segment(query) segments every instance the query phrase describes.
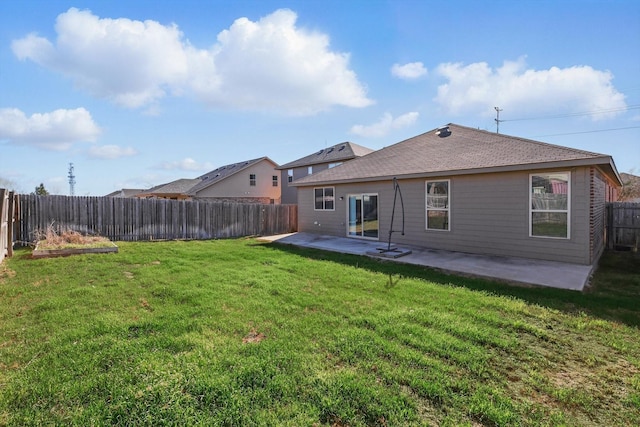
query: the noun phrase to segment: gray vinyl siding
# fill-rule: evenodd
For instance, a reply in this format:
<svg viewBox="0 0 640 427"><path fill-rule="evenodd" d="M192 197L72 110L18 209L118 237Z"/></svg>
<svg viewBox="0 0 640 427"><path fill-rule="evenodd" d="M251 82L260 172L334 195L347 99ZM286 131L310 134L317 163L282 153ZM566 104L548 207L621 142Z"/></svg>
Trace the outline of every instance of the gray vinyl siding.
<svg viewBox="0 0 640 427"><path fill-rule="evenodd" d="M282 204L295 204L297 199L297 189L288 182L288 169L281 170L282 194ZM293 181L304 177L308 175L308 169L310 165L312 168L313 174L328 169L329 163L318 163L320 164L306 165L301 167L291 168L293 171Z"/></svg>
<svg viewBox="0 0 640 427"><path fill-rule="evenodd" d="M590 251L590 171L588 167L569 169L571 178L570 239L529 237L529 172L550 172L551 170L434 177L429 177L428 181L450 179L450 231L426 230L425 179L403 180L399 182L405 205L405 236L400 235L401 213L399 197L397 203L393 239L394 243L412 245L428 248L502 256L511 256L567 262L587 265L592 262ZM347 194L378 193L379 241L387 242L393 202L393 186L391 181L335 185L335 211L313 211L313 187L299 187L298 194L299 216L299 231L346 237L347 209Z"/></svg>

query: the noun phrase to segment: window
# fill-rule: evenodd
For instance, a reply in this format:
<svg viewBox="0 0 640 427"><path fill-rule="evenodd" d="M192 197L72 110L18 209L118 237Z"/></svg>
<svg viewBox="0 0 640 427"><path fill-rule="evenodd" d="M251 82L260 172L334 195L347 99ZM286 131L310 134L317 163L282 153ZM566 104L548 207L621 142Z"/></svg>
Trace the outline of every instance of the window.
<svg viewBox="0 0 640 427"><path fill-rule="evenodd" d="M334 210L334 187L324 187L322 188L314 188L314 199L315 201L314 210Z"/></svg>
<svg viewBox="0 0 640 427"><path fill-rule="evenodd" d="M291 183L293 180L293 169L288 169L287 171L288 183Z"/></svg>
<svg viewBox="0 0 640 427"><path fill-rule="evenodd" d="M250 186L256 186L256 175L254 174L250 174Z"/></svg>
<svg viewBox="0 0 640 427"><path fill-rule="evenodd" d="M277 175L273 175L272 178L272 186L274 187L278 187L278 177Z"/></svg>
<svg viewBox="0 0 640 427"><path fill-rule="evenodd" d="M308 166L307 170L307 174L310 175L313 173L313 168L312 166Z"/></svg>
<svg viewBox="0 0 640 427"><path fill-rule="evenodd" d="M333 163L329 163L328 166L329 170L331 168L333 168L342 164L342 162L337 162Z"/></svg>
<svg viewBox="0 0 640 427"><path fill-rule="evenodd" d="M536 237L561 238L569 238L570 187L570 172L557 172L549 173L531 174L529 183L530 203L530 237Z"/></svg>
<svg viewBox="0 0 640 427"><path fill-rule="evenodd" d="M450 183L449 179L441 181L426 181L426 229L431 230L450 230L450 191L449 193Z"/></svg>

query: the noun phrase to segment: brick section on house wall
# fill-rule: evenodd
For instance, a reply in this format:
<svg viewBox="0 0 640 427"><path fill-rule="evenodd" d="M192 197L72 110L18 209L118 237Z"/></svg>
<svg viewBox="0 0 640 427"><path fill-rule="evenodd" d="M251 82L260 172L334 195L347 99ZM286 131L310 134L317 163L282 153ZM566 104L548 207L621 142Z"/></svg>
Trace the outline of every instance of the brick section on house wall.
<svg viewBox="0 0 640 427"><path fill-rule="evenodd" d="M600 257L605 245L606 202L611 196L608 183L600 170L595 167L591 167L590 171L590 260L592 264Z"/></svg>

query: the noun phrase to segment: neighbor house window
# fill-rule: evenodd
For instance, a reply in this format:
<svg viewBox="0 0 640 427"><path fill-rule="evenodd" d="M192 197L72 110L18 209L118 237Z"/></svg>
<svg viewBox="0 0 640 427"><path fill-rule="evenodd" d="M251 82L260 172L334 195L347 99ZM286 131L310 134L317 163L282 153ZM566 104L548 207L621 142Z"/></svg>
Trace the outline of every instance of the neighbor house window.
<svg viewBox="0 0 640 427"><path fill-rule="evenodd" d="M293 169L288 169L287 172L288 181L290 184L293 180Z"/></svg>
<svg viewBox="0 0 640 427"><path fill-rule="evenodd" d="M337 162L333 163L329 163L328 166L329 170L331 168L333 168L342 164L342 162Z"/></svg>
<svg viewBox="0 0 640 427"><path fill-rule="evenodd" d="M256 186L256 174L250 174L250 186Z"/></svg>
<svg viewBox="0 0 640 427"><path fill-rule="evenodd" d="M315 201L314 210L334 210L334 187L323 187L321 188L314 188L314 203Z"/></svg>
<svg viewBox="0 0 640 427"><path fill-rule="evenodd" d="M273 177L272 175L272 186L274 187L278 187L278 176L274 175Z"/></svg>
<svg viewBox="0 0 640 427"><path fill-rule="evenodd" d="M426 229L431 230L450 230L450 180L443 180L441 181L426 181Z"/></svg>
<svg viewBox="0 0 640 427"><path fill-rule="evenodd" d="M570 234L569 226L570 210L570 172L555 172L553 173L547 173L531 174L529 183L530 203L530 236L535 237L569 238Z"/></svg>
<svg viewBox="0 0 640 427"><path fill-rule="evenodd" d="M313 172L313 168L312 166L308 166L307 173L309 175L311 175Z"/></svg>

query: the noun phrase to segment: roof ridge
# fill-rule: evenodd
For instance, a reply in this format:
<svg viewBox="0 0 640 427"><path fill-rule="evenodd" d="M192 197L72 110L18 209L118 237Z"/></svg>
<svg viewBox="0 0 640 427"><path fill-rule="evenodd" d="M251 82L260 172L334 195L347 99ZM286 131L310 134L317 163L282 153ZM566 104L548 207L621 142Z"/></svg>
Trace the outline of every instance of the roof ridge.
<svg viewBox="0 0 640 427"><path fill-rule="evenodd" d="M601 156L610 157L604 154L560 145L518 136L488 131L489 130L479 129L453 123L450 123L446 126L453 126L465 129L471 130L471 131L484 133L488 135L495 135L500 137L518 140L529 143L571 151L583 154L595 155L601 157Z"/></svg>

